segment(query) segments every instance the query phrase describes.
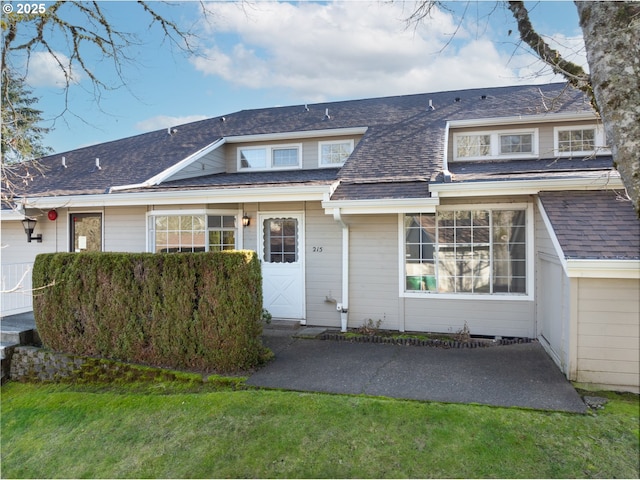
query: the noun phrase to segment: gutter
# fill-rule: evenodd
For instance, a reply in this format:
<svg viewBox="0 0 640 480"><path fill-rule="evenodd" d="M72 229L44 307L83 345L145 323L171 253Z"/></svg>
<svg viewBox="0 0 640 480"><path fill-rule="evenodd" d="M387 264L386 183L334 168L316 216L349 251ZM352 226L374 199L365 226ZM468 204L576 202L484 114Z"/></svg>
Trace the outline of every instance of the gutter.
<svg viewBox="0 0 640 480"><path fill-rule="evenodd" d="M599 190L619 188L624 188L620 177L610 171L603 171L601 175L588 177L547 179L527 180L470 181L461 181L453 183L439 183L430 184L431 193L441 198L448 197L459 197L505 195L537 195L540 191L577 190Z"/></svg>
<svg viewBox="0 0 640 480"><path fill-rule="evenodd" d="M328 190L328 185L316 185L312 186L247 187L207 188L189 190L129 192L114 194L75 195L42 197L30 197L24 198L24 205L29 208L93 207L126 206L165 205L188 204L221 203L267 202L290 201L321 201Z"/></svg>

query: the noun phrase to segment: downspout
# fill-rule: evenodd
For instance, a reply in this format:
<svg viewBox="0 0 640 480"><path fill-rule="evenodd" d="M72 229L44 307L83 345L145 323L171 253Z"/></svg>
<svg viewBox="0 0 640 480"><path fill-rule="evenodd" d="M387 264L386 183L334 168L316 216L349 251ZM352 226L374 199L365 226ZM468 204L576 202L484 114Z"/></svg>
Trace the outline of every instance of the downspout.
<svg viewBox="0 0 640 480"><path fill-rule="evenodd" d="M334 220L339 223L342 228L342 303L337 303L337 308L340 313L341 319L341 331L346 333L348 322L349 294L349 227L342 218L341 212L340 208L335 208L333 212Z"/></svg>

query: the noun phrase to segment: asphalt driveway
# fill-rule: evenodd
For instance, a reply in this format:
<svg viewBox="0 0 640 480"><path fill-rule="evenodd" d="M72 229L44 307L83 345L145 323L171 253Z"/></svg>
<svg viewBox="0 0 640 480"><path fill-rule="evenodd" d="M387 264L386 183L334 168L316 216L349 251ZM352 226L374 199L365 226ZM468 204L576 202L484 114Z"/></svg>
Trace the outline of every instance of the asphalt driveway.
<svg viewBox="0 0 640 480"><path fill-rule="evenodd" d="M481 404L506 407L516 407L582 413L587 412L587 407L573 387L537 342L475 349L444 349L431 347L342 342L294 337L294 331L268 329L264 331L263 341L275 354L275 360L252 375L247 384L266 388L346 394L362 394L415 400Z"/></svg>

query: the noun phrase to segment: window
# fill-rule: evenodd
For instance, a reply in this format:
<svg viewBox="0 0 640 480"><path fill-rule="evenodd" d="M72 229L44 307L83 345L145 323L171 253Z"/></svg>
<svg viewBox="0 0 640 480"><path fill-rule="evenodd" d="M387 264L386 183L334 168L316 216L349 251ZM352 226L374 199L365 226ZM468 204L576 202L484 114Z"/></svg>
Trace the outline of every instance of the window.
<svg viewBox="0 0 640 480"><path fill-rule="evenodd" d="M301 145L279 145L277 146L253 147L244 147L238 148L238 165L240 170L259 170L278 169L297 168L301 168Z"/></svg>
<svg viewBox="0 0 640 480"><path fill-rule="evenodd" d="M527 268L526 249L526 209L480 209L476 210L447 210L432 214L410 214L405 216L405 292L427 291L444 293L497 294L526 294L526 274Z"/></svg>
<svg viewBox="0 0 640 480"><path fill-rule="evenodd" d="M298 158L298 148L274 148L272 151L272 163L273 167L287 167L298 166L299 161Z"/></svg>
<svg viewBox="0 0 640 480"><path fill-rule="evenodd" d="M81 252L102 251L102 214L98 213L75 213L70 215L71 241L70 252Z"/></svg>
<svg viewBox="0 0 640 480"><path fill-rule="evenodd" d="M298 221L294 218L273 218L264 220L264 246L263 257L266 262L271 263L296 263L298 260L298 250L297 246L298 240Z"/></svg>
<svg viewBox="0 0 640 480"><path fill-rule="evenodd" d="M319 167L325 167L339 166L343 165L353 150L354 144L353 140L349 140L345 141L331 141L319 142Z"/></svg>
<svg viewBox="0 0 640 480"><path fill-rule="evenodd" d="M208 243L209 251L214 251L231 250L235 249L236 225L235 216L229 215L208 215Z"/></svg>
<svg viewBox="0 0 640 480"><path fill-rule="evenodd" d="M461 135L457 137L457 142L456 157L476 157L491 156L491 150L490 135Z"/></svg>
<svg viewBox="0 0 640 480"><path fill-rule="evenodd" d="M521 153L533 153L533 143L532 134L504 134L499 136L500 140L500 154Z"/></svg>
<svg viewBox="0 0 640 480"><path fill-rule="evenodd" d="M192 252L205 251L205 219L204 215L159 215L151 217L153 224L153 236L154 252L159 253Z"/></svg>
<svg viewBox="0 0 640 480"><path fill-rule="evenodd" d="M239 149L240 161L240 168L258 169L267 167L267 150L264 148L253 148L249 149Z"/></svg>
<svg viewBox="0 0 640 480"><path fill-rule="evenodd" d="M537 155L537 129L525 131L514 131L458 133L454 133L453 138L454 144L453 155L455 160L476 160L508 157L513 158L521 157L530 158Z"/></svg>
<svg viewBox="0 0 640 480"><path fill-rule="evenodd" d="M236 215L178 214L155 214L149 217L150 235L150 251L158 253L194 252L230 250L236 248L237 231L236 226Z"/></svg>
<svg viewBox="0 0 640 480"><path fill-rule="evenodd" d="M606 144L603 130L600 126L592 125L594 126L574 127L559 127L554 129L554 138L556 155L562 156L579 155L586 155L595 153L599 149L606 149Z"/></svg>

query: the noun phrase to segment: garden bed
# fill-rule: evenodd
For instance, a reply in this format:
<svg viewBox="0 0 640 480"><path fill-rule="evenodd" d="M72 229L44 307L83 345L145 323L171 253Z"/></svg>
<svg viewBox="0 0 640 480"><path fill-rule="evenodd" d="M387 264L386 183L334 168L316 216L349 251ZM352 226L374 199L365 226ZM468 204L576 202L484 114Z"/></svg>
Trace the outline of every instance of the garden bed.
<svg viewBox="0 0 640 480"><path fill-rule="evenodd" d="M533 340L529 338L513 337L492 338L480 337L472 337L461 339L449 338L445 335L437 334L414 334L406 333L400 334L393 332L379 332L371 334L365 334L353 332L327 331L316 338L323 340L342 341L356 343L374 343L400 345L433 347L446 349L461 348L483 348L495 346L531 343Z"/></svg>

